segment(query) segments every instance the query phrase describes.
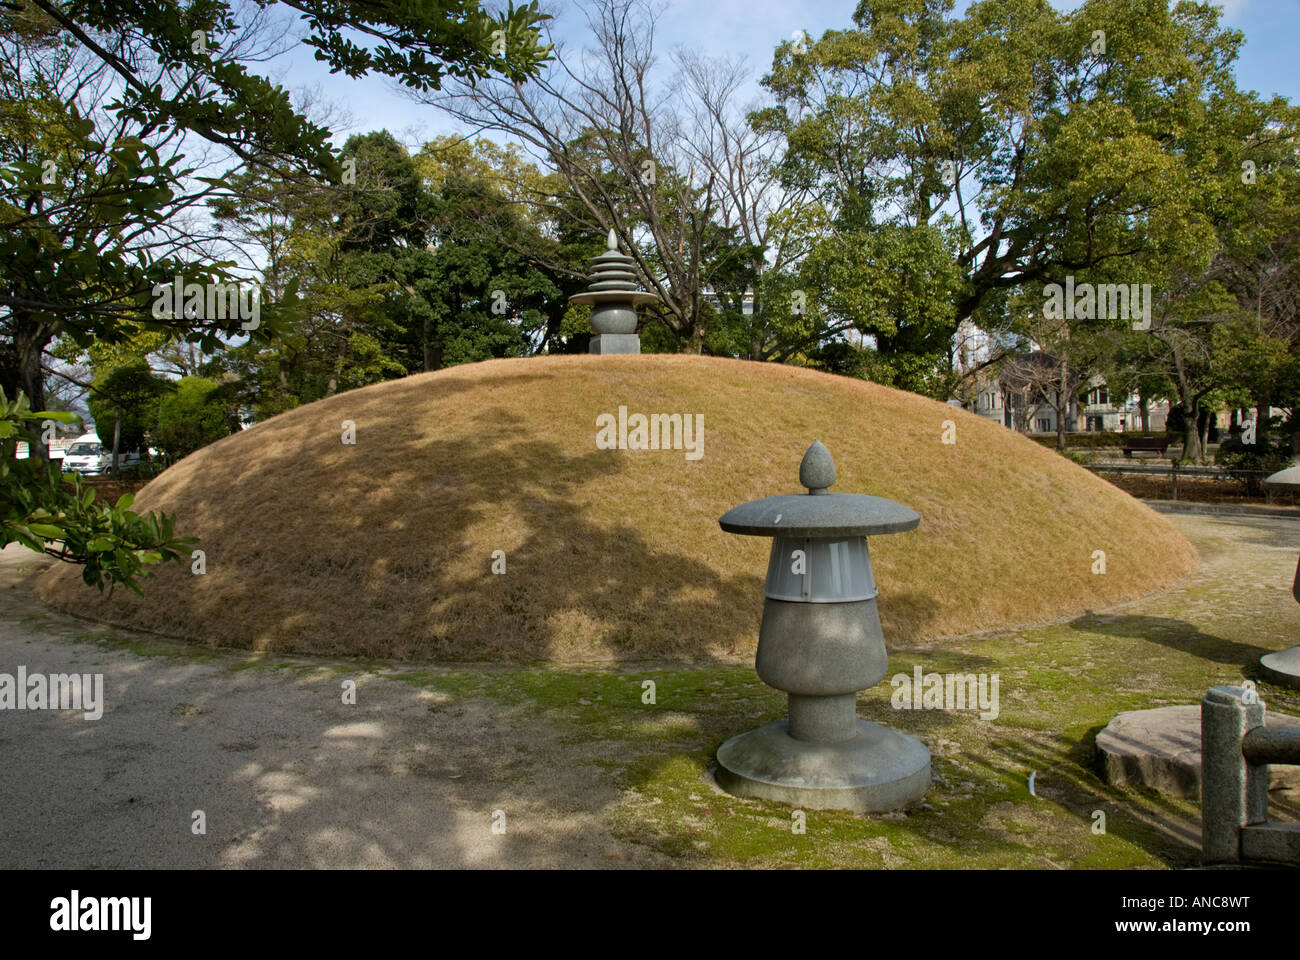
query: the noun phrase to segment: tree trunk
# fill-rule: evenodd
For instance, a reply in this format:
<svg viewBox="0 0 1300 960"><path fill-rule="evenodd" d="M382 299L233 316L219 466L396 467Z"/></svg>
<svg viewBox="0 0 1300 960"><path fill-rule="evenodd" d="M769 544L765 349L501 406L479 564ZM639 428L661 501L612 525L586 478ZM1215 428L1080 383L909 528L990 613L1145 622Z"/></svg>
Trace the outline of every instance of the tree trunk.
<svg viewBox="0 0 1300 960"><path fill-rule="evenodd" d="M1199 442L1201 450L1203 454L1208 450L1208 441L1209 429L1212 418L1210 411L1202 409L1198 417Z"/></svg>
<svg viewBox="0 0 1300 960"><path fill-rule="evenodd" d="M1199 463L1201 459L1201 451L1199 441L1198 419L1199 411L1199 401L1185 402L1181 404L1184 417L1183 431L1184 435L1184 444L1182 459L1186 462Z"/></svg>
<svg viewBox="0 0 1300 960"><path fill-rule="evenodd" d="M0 365L0 387L12 402L20 391L28 397L31 411L45 410L45 400L42 362L44 351L52 340L53 330L49 325L33 322L26 313L16 312L11 317L13 336L12 352ZM45 443L31 443L29 455L48 460L48 449Z"/></svg>
<svg viewBox="0 0 1300 960"><path fill-rule="evenodd" d="M1066 447L1066 413L1068 412L1070 391L1068 389L1068 362L1063 358L1060 365L1060 379L1058 387L1056 411L1057 427L1057 450L1064 453Z"/></svg>
<svg viewBox="0 0 1300 960"><path fill-rule="evenodd" d="M1144 435L1150 431L1150 418L1149 403L1147 398L1139 395L1139 406L1141 427L1141 431Z"/></svg>
<svg viewBox="0 0 1300 960"><path fill-rule="evenodd" d="M110 471L115 478L119 475L120 420L120 407L115 406L114 411L115 418L114 423L114 430L112 450L112 459Z"/></svg>
<svg viewBox="0 0 1300 960"><path fill-rule="evenodd" d="M332 396L336 393L346 357L349 342L347 338L342 338L332 369L325 393L326 398Z"/></svg>
<svg viewBox="0 0 1300 960"><path fill-rule="evenodd" d="M18 351L20 386L28 397L33 411L45 410L45 401L42 360L44 350L51 340L37 331L30 337L16 336L15 345Z"/></svg>

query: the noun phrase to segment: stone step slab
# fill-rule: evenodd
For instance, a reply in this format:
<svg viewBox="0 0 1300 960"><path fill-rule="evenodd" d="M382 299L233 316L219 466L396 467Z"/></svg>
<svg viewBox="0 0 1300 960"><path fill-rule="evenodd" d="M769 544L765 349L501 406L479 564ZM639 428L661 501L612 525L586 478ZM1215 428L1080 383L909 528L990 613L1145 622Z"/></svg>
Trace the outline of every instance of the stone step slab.
<svg viewBox="0 0 1300 960"><path fill-rule="evenodd" d="M1172 796L1199 800L1201 776L1200 705L1185 705L1119 713L1096 737L1096 748L1102 764L1104 780L1114 785L1145 785ZM1271 765L1269 790L1288 790L1300 798L1300 766ZM1266 715L1266 726L1300 727L1300 719L1269 711Z"/></svg>

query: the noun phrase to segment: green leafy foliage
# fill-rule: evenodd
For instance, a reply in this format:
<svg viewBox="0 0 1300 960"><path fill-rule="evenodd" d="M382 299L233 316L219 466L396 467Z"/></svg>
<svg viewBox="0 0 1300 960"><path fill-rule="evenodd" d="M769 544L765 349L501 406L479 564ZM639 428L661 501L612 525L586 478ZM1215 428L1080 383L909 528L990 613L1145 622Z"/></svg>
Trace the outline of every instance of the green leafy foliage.
<svg viewBox="0 0 1300 960"><path fill-rule="evenodd" d="M1136 436L1164 436L1163 431L1148 432L1132 431L1125 433L1110 431L1066 433L1066 446L1070 448L1093 449L1122 448L1126 440ZM1056 435L1036 435L1028 438L1045 447L1056 448Z"/></svg>
<svg viewBox="0 0 1300 960"><path fill-rule="evenodd" d="M245 402L260 418L342 391L413 373L496 357L525 356L587 331L561 327L569 295L583 286L581 270L594 248L568 248L551 238L516 194L544 191L542 175L512 151L483 140L474 143L453 137L431 142L414 156L389 132L379 131L350 138L341 153L357 175L351 185L306 187L290 177L246 173L236 182L243 201L214 204L216 217L266 251L266 286L273 288L290 276L300 281L297 315L272 343L251 343L227 352L220 365L239 382ZM563 281L554 263L573 263L574 280Z"/></svg>
<svg viewBox="0 0 1300 960"><path fill-rule="evenodd" d="M102 444L111 451L115 429L119 432L119 451L124 452L143 452L146 445L146 436L156 425L160 398L172 389L171 382L152 373L147 362L142 359L110 370L95 378L87 404Z"/></svg>
<svg viewBox="0 0 1300 960"><path fill-rule="evenodd" d="M1011 326L1009 291L1040 297L1045 284L1073 275L1081 282L1149 282L1167 300L1185 278L1204 272L1220 243L1261 244L1278 225L1286 167L1294 168L1294 108L1237 89L1232 70L1243 36L1220 25L1220 12L1209 6L1160 0L1087 0L1068 12L1040 0L979 0L954 17L952 0L861 0L849 29L828 31L809 46L781 44L765 83L777 103L751 115L758 128L781 133L788 144L780 172L789 184L816 192L831 220L805 264L806 278L829 306L877 343L870 375L912 390L943 389L948 345L959 321L969 317L984 330L1000 334ZM1241 174L1246 160L1279 173L1246 185ZM1073 352L1079 347L1073 328L1057 339ZM1187 327L1200 320L1189 302Z"/></svg>
<svg viewBox="0 0 1300 960"><path fill-rule="evenodd" d="M184 377L175 383L173 391L160 399L155 427L152 433L153 444L170 460L175 461L239 429L228 393L221 384L203 377Z"/></svg>
<svg viewBox="0 0 1300 960"><path fill-rule="evenodd" d="M100 589L121 583L137 593L142 593L141 581L154 576L149 566L185 558L198 539L174 536L174 518L162 513L142 515L130 511L133 497L126 493L113 504L96 501L94 490L84 486L80 476L62 475L51 462L38 457L16 458L17 439L25 433L30 443L41 442L36 430L46 421L73 423L75 415L57 412L33 412L22 393L12 403L0 392L0 548L12 541L65 562L83 564L83 581Z"/></svg>
<svg viewBox="0 0 1300 960"><path fill-rule="evenodd" d="M294 281L276 286L257 327L244 326L245 319L159 313L155 290L177 277L202 285L238 283L233 262L195 259L193 241L177 222L208 197L230 196L230 173L205 177L186 157L185 136L205 138L250 170L287 170L339 184L344 172L326 130L294 108L288 91L256 73L241 43L268 27L262 15L270 8L298 11L306 27L305 42L333 69L354 77L378 72L419 90L437 89L448 75L472 79L498 73L515 83L527 80L549 57L549 48L539 42L538 27L548 18L535 2L490 14L475 0L367 0L258 0L253 4L208 0L144 4L134 0L29 0L0 6L0 30L6 53L0 60L0 94L8 105L0 116L0 305L0 373L0 385L13 396L21 388L39 407L45 403L41 357L54 340L67 337L80 346L121 340L125 330L160 329L215 353L236 335L265 343L294 312Z"/></svg>
<svg viewBox="0 0 1300 960"><path fill-rule="evenodd" d="M1231 476L1243 482L1249 495L1258 495L1262 490L1262 482L1265 477L1288 466L1292 458L1292 444L1290 436L1279 431L1279 418L1271 418L1267 424L1258 424L1253 443L1245 443L1243 432L1238 430L1221 442L1215 457L1215 463Z"/></svg>

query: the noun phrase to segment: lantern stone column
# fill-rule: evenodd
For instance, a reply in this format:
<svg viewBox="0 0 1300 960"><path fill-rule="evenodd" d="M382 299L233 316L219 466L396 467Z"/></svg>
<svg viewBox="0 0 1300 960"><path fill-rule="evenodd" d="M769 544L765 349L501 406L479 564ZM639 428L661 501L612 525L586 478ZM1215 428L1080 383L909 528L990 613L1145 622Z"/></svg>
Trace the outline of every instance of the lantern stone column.
<svg viewBox="0 0 1300 960"><path fill-rule="evenodd" d="M756 661L757 673L765 683L788 694L789 718L731 738L718 749L716 781L728 792L817 809L835 808L865 812L897 809L923 797L931 782L929 750L919 740L856 717L856 692L880 682L888 667L866 537L911 530L921 522L918 514L901 504L883 498L828 492L837 477L832 457L821 442L813 442L802 460L799 479L809 493L769 497L739 506L720 517L721 529L735 534L773 537Z"/></svg>
<svg viewBox="0 0 1300 960"><path fill-rule="evenodd" d="M593 333L588 350L593 354L640 354L636 307L643 304L660 301L658 296L638 289L637 278L633 268L633 258L619 251L616 233L612 228L608 234L606 251L592 260L590 268L588 290L570 298L570 303L591 306L591 325Z"/></svg>

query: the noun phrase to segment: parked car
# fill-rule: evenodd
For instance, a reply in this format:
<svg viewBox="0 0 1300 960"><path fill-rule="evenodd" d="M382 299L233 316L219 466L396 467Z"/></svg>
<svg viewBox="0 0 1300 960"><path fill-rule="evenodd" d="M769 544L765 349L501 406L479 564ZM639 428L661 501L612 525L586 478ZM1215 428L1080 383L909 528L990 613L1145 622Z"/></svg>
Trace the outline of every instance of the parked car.
<svg viewBox="0 0 1300 960"><path fill-rule="evenodd" d="M89 433L77 438L65 453L62 468L64 472L74 472L86 475L112 474L112 448L104 446L96 434ZM119 469L140 462L140 454L136 452L119 452Z"/></svg>

